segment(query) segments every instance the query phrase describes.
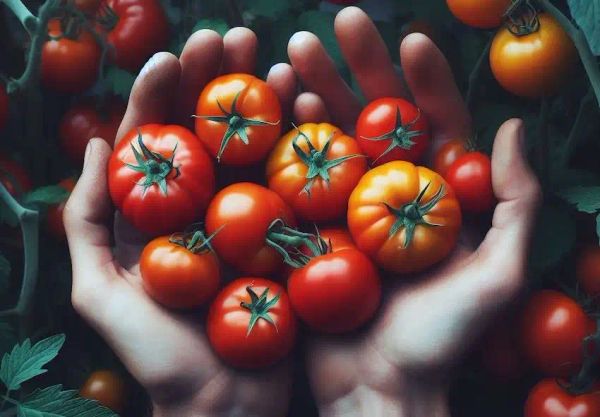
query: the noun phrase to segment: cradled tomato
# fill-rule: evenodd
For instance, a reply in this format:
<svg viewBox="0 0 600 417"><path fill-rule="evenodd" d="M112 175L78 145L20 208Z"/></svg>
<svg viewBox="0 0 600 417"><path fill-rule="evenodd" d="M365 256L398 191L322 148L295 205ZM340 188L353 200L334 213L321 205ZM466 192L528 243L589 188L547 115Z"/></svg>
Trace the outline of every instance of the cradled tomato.
<svg viewBox="0 0 600 417"><path fill-rule="evenodd" d="M577 279L579 284L588 295L594 298L600 297L600 247L596 246L586 246L581 251L577 258L576 273Z"/></svg>
<svg viewBox="0 0 600 417"><path fill-rule="evenodd" d="M518 96L533 98L537 98L554 94L564 85L568 82L568 75L577 60L577 54L574 44L568 35L556 20L548 14L542 13L538 15L539 28L530 34L519 36L515 35L507 28L500 29L493 40L490 52L490 65L495 78L504 89Z"/></svg>
<svg viewBox="0 0 600 417"><path fill-rule="evenodd" d="M240 166L253 164L265 158L281 134L281 109L278 97L272 88L265 82L251 75L238 73L225 75L218 77L208 84L202 91L197 104L195 129L197 134L212 155L224 164Z"/></svg>
<svg viewBox="0 0 600 417"><path fill-rule="evenodd" d="M195 135L181 126L150 124L133 129L116 145L108 165L108 185L113 202L127 220L139 230L152 235L166 234L185 229L190 224L201 219L214 192L215 182L212 161Z"/></svg>
<svg viewBox="0 0 600 417"><path fill-rule="evenodd" d="M274 364L289 354L295 342L297 325L287 294L281 285L263 278L244 277L234 280L222 290L212 304L208 316L206 330L211 345L219 357L230 366L248 369L263 368Z"/></svg>
<svg viewBox="0 0 600 417"><path fill-rule="evenodd" d="M168 20L159 0L103 0L98 10L96 18L100 25L107 33L107 39L112 48L112 58L116 65L131 72L135 72L155 53L165 50L168 45L169 37L169 31Z"/></svg>
<svg viewBox="0 0 600 417"><path fill-rule="evenodd" d="M282 259L278 251L268 244L269 230L275 220L280 219L286 224L292 226L296 223L291 210L279 195L269 189L253 183L236 183L221 190L210 203L207 211L205 225L208 234L213 234L218 231L211 242L217 253L222 259L244 273L260 275L267 275L278 271L282 266Z"/></svg>
<svg viewBox="0 0 600 417"><path fill-rule="evenodd" d="M319 235L328 246L332 252L336 252L344 249L348 249L357 248L348 230L340 228L332 228L328 229L319 230Z"/></svg>
<svg viewBox="0 0 600 417"><path fill-rule="evenodd" d="M91 87L96 81L98 76L101 57L101 49L90 32L84 29L77 30L74 34L68 34L63 31L61 20L52 18L48 24L48 34L49 38L44 45L42 50L41 73L42 84L47 88L60 93L69 94L80 93Z"/></svg>
<svg viewBox="0 0 600 417"><path fill-rule="evenodd" d="M445 178L452 187L458 200L463 210L474 213L480 213L488 211L494 206L495 200L492 183L491 164L490 158L485 154L478 152L468 152L457 159L448 169L446 173Z"/></svg>
<svg viewBox="0 0 600 417"><path fill-rule="evenodd" d="M549 376L560 377L566 377L577 371L581 365L583 357L583 339L596 331L596 326L594 322L574 300L554 290L542 290L533 295L523 311L520 331L521 343L524 354L531 364L539 371Z"/></svg>
<svg viewBox="0 0 600 417"><path fill-rule="evenodd" d="M0 83L0 131L5 127L8 117L9 105L9 99L6 91L5 86Z"/></svg>
<svg viewBox="0 0 600 417"><path fill-rule="evenodd" d="M483 29L487 29L500 26L503 20L503 16L511 4L511 0L447 0L447 4L450 10L455 17L464 23L470 26Z"/></svg>
<svg viewBox="0 0 600 417"><path fill-rule="evenodd" d="M299 317L314 330L325 333L340 333L347 332L357 329L373 317L379 305L381 297L381 288L380 279L376 268L368 257L361 252L354 248L340 249L312 258L306 266L294 270L288 279L288 292L292 306Z"/></svg>
<svg viewBox="0 0 600 417"><path fill-rule="evenodd" d="M16 197L25 192L31 190L32 186L32 182L28 173L20 164L4 155L0 154L0 181L6 188L10 194Z"/></svg>
<svg viewBox="0 0 600 417"><path fill-rule="evenodd" d="M381 98L372 102L365 107L358 118L356 129L356 138L361 148L366 155L373 160L374 166L397 160L404 160L414 162L420 160L428 146L430 139L429 126L426 118L415 105L401 98Z"/></svg>
<svg viewBox="0 0 600 417"><path fill-rule="evenodd" d="M299 218L313 222L321 222L335 220L343 217L347 209L347 202L351 192L367 169L366 161L356 141L331 124L325 123L306 123L281 138L268 159L266 169L269 188L278 193Z"/></svg>
<svg viewBox="0 0 600 417"><path fill-rule="evenodd" d="M120 100L113 98L105 108L100 110L91 102L84 102L74 105L66 112L61 121L59 133L60 143L62 149L73 163L78 166L82 165L87 144L91 138L98 137L103 139L113 146L117 131L123 118L127 106Z"/></svg>
<svg viewBox="0 0 600 417"><path fill-rule="evenodd" d="M577 394L569 393L560 382L555 379L544 379L534 386L528 396L525 406L524 417L593 417L600 416L600 386L596 385L587 393Z"/></svg>
<svg viewBox="0 0 600 417"><path fill-rule="evenodd" d="M375 168L364 175L350 197L348 211L348 227L359 249L366 253L381 267L391 272L402 273L418 272L440 261L450 253L456 244L461 224L461 216L460 207L452 189L440 175L424 167L418 167L407 161L395 161Z"/></svg>
<svg viewBox="0 0 600 417"><path fill-rule="evenodd" d="M67 195L64 201L48 208L46 215L46 225L48 232L58 240L65 240L66 236L63 220L63 213L68 197ZM69 192L72 192L77 182L73 178L68 177L57 184Z"/></svg>
<svg viewBox="0 0 600 417"><path fill-rule="evenodd" d="M433 165L433 170L441 175L445 178L449 168L456 160L467 152L465 141L458 139L454 139L447 142L441 147L438 150L435 154Z"/></svg>
<svg viewBox="0 0 600 417"><path fill-rule="evenodd" d="M112 410L117 413L122 413L125 407L127 396L127 385L121 376L115 372L110 370L99 370L93 372L83 384L79 391L81 397L98 401L102 405Z"/></svg>

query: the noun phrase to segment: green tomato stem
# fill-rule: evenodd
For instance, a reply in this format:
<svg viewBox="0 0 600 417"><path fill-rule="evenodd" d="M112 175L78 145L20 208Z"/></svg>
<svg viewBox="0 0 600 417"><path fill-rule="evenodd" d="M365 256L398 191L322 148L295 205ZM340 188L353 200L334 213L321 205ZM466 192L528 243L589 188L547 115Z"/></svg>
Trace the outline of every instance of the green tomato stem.
<svg viewBox="0 0 600 417"><path fill-rule="evenodd" d="M0 3L4 3L13 13L19 20L30 36L33 37L35 33L39 23L38 18L35 17L23 3L21 0L0 0Z"/></svg>

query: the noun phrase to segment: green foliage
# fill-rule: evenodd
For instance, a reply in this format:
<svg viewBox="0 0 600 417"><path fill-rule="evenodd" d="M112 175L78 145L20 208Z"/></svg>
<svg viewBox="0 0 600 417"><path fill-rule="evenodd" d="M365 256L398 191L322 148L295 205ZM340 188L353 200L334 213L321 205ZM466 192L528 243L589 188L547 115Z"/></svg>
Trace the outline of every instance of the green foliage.
<svg viewBox="0 0 600 417"><path fill-rule="evenodd" d="M207 18L205 19L201 19L197 22L192 31L193 32L203 29L207 29L214 30L222 36L224 36L226 32L230 29L230 27L227 22L223 19L219 18Z"/></svg>
<svg viewBox="0 0 600 417"><path fill-rule="evenodd" d="M72 390L62 391L62 385L56 385L42 389L38 389L24 399L17 407L19 417L110 417L117 416L115 413L108 409L99 405L97 401L82 398L78 396L76 391Z"/></svg>
<svg viewBox="0 0 600 417"><path fill-rule="evenodd" d="M592 51L596 56L600 56L600 0L568 0L568 2L572 15L576 22L585 34Z"/></svg>
<svg viewBox="0 0 600 417"><path fill-rule="evenodd" d="M46 186L40 187L24 195L22 199L22 203L27 206L52 205L60 203L66 200L70 192L63 187L56 185Z"/></svg>
<svg viewBox="0 0 600 417"><path fill-rule="evenodd" d="M243 3L247 12L256 16L260 16L272 19L280 17L289 11L291 7L295 5L297 6L299 2L295 0L245 0Z"/></svg>
<svg viewBox="0 0 600 417"><path fill-rule="evenodd" d="M600 186L577 186L561 190L558 194L567 201L572 204L575 205L578 210L585 213L593 214L600 211Z"/></svg>
<svg viewBox="0 0 600 417"><path fill-rule="evenodd" d="M106 72L105 80L106 80L108 90L114 94L121 97L126 100L128 99L133 85L136 77L136 75L130 73L117 67L111 66Z"/></svg>

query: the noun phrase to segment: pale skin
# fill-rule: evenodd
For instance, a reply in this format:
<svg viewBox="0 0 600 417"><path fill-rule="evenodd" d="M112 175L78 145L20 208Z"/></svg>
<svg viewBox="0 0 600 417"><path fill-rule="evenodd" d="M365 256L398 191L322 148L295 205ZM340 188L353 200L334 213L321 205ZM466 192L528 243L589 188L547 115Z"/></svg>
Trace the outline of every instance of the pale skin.
<svg viewBox="0 0 600 417"><path fill-rule="evenodd" d="M524 283L526 257L536 208L541 198L540 187L523 156L523 122L510 119L498 131L492 156L493 188L498 201L491 228L480 246L461 243L449 260L405 285L400 279L387 285L384 305L369 329L360 334L338 338L312 337L307 354L308 374L321 416L447 417L447 385L452 367L490 320L517 295ZM137 258L147 239L116 216L114 227L116 249L110 247L112 205L108 194L106 166L111 150L104 141L96 137L88 146L84 171L65 209L65 221L73 264L73 306L103 336L135 378L149 391L155 417L220 416L271 417L286 416L291 384L290 370L287 362L260 373L239 372L222 364L211 351L199 321L161 308L148 297L141 286ZM335 24L336 34L346 60L368 101L382 96L407 96L406 83L414 100L431 122L435 148L448 139L469 135L470 118L444 57L431 41L420 33L408 36L399 48L405 83L396 74L387 51L372 22L359 8L349 7L338 14ZM147 123L177 122L187 124L203 85L220 73L254 71L257 43L255 35L245 28L231 29L223 38L211 31L199 31L189 39L180 59L166 52L155 55L137 78L117 140L134 127ZM331 121L350 133L361 107L358 101L341 79L316 36L302 31L291 38L288 51L292 65L278 64L272 68L266 81L276 90L285 112L298 123ZM296 97L297 81L301 83L305 92Z"/></svg>

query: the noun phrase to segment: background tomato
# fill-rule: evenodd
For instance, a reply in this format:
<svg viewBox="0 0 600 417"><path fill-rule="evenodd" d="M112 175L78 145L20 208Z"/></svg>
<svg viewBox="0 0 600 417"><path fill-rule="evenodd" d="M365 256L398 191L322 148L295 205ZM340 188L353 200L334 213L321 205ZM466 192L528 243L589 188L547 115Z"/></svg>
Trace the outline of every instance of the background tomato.
<svg viewBox="0 0 600 417"><path fill-rule="evenodd" d="M538 31L525 36L517 36L511 33L508 28L501 28L494 38L490 52L490 66L496 79L502 87L515 95L532 98L537 98L554 94L564 85L568 83L568 75L577 60L577 55L575 47L568 35L554 18L542 12L538 17L540 26Z"/></svg>
<svg viewBox="0 0 600 417"><path fill-rule="evenodd" d="M591 245L583 248L580 252L577 259L576 273L577 279L579 284L588 295L594 298L598 297L600 294L600 247Z"/></svg>
<svg viewBox="0 0 600 417"><path fill-rule="evenodd" d="M439 148L435 155L433 163L433 170L441 175L445 178L449 168L456 160L467 152L465 141L458 139L452 139Z"/></svg>
<svg viewBox="0 0 600 417"><path fill-rule="evenodd" d="M592 391L588 393L578 395L569 393L560 385L559 381L552 379L545 379L537 383L529 393L525 407L524 417L593 417L600 416L600 386L593 387Z"/></svg>
<svg viewBox="0 0 600 417"><path fill-rule="evenodd" d="M263 278L244 277L233 281L221 291L210 307L206 329L209 340L214 350L224 362L232 366L249 369L266 367L274 364L284 358L292 350L296 337L296 321L287 294L281 285Z"/></svg>
<svg viewBox="0 0 600 417"><path fill-rule="evenodd" d="M511 0L447 0L447 4L450 10L455 17L467 25L478 28L487 29L497 27L502 23L504 14L511 4Z"/></svg>
<svg viewBox="0 0 600 417"><path fill-rule="evenodd" d="M297 216L307 221L322 222L342 218L347 210L347 201L353 189L367 169L366 161L360 152L360 148L354 139L344 134L339 128L327 123L306 123L289 132L279 140L268 159L266 173L270 189L278 193L293 210Z"/></svg>
<svg viewBox="0 0 600 417"><path fill-rule="evenodd" d="M117 132L124 115L127 106L120 100L112 98L105 109L99 109L90 101L77 104L73 106L66 112L61 121L59 131L60 144L62 149L73 163L78 166L82 165L87 144L91 138L98 137L103 139L113 146Z"/></svg>
<svg viewBox="0 0 600 417"><path fill-rule="evenodd" d="M32 189L32 182L27 171L18 163L4 155L0 154L0 181L6 188L11 195L17 196Z"/></svg>
<svg viewBox="0 0 600 417"><path fill-rule="evenodd" d="M201 219L214 192L215 181L212 161L194 134L181 126L150 124L133 129L116 145L108 165L108 183L111 196L115 205L129 222L139 230L154 235L165 234L184 229L190 224ZM143 152L138 135L141 135L141 140L149 152ZM136 149L142 163L138 161L133 149Z"/></svg>
<svg viewBox="0 0 600 417"><path fill-rule="evenodd" d="M400 98L380 98L369 103L363 110L359 116L356 127L356 138L363 152L372 159L375 166L394 160L404 160L414 162L420 160L428 146L430 138L429 127L427 119L414 104Z"/></svg>
<svg viewBox="0 0 600 417"><path fill-rule="evenodd" d="M115 372L110 370L99 370L92 373L84 383L79 391L79 395L85 398L96 400L101 404L117 413L122 413L126 403L127 397L127 387L125 382L121 376Z"/></svg>
<svg viewBox="0 0 600 417"><path fill-rule="evenodd" d="M65 240L66 236L63 220L63 213L68 196L64 201L56 205L49 207L46 216L46 227L49 233L58 240ZM70 193L74 189L76 182L73 178L69 177L61 181L58 185L62 187Z"/></svg>
<svg viewBox="0 0 600 417"><path fill-rule="evenodd" d="M5 127L8 117L9 107L9 99L6 90L5 86L0 82L0 131Z"/></svg>
<svg viewBox="0 0 600 417"><path fill-rule="evenodd" d="M452 187L458 200L463 210L474 213L481 213L491 210L495 202L495 198L492 185L491 162L488 156L479 152L469 152L458 158L448 169L445 177L447 181Z"/></svg>
<svg viewBox="0 0 600 417"><path fill-rule="evenodd" d="M64 34L60 19L52 19L48 25L48 32L49 38L42 49L41 78L43 85L47 88L57 92L67 94L80 93L89 88L94 84L98 77L101 55L101 50L91 33L83 29L78 32L74 38L69 38Z"/></svg>
<svg viewBox="0 0 600 417"><path fill-rule="evenodd" d="M97 11L100 5L101 0L73 0L73 4L80 10L85 13L89 15L94 15Z"/></svg>

